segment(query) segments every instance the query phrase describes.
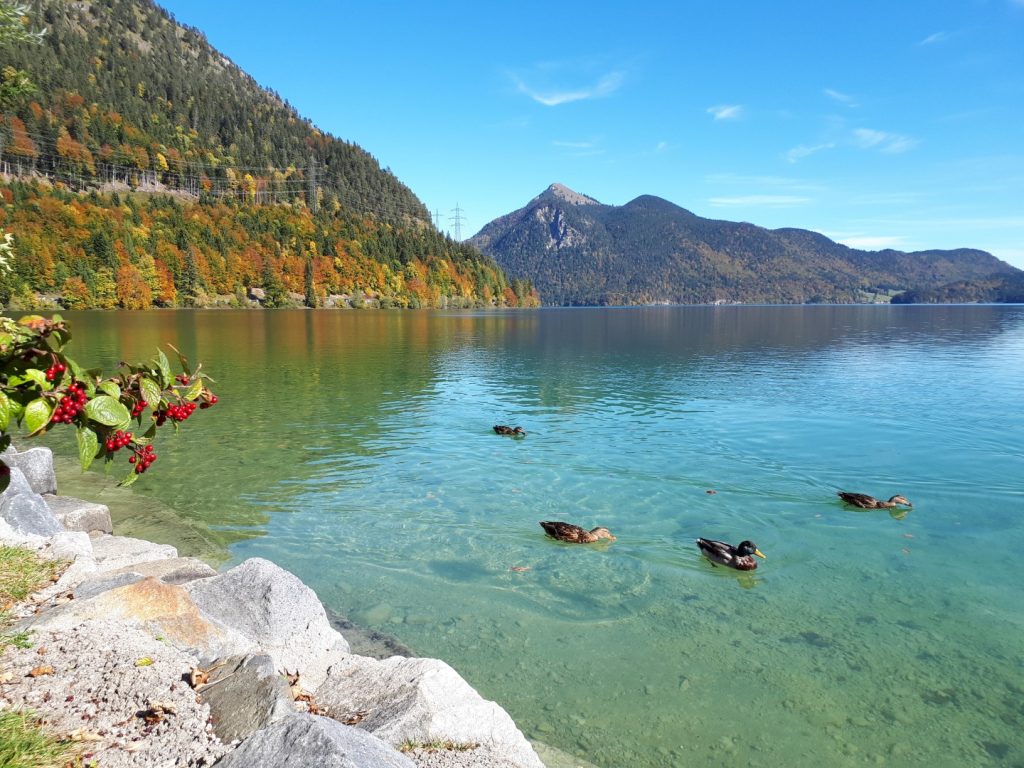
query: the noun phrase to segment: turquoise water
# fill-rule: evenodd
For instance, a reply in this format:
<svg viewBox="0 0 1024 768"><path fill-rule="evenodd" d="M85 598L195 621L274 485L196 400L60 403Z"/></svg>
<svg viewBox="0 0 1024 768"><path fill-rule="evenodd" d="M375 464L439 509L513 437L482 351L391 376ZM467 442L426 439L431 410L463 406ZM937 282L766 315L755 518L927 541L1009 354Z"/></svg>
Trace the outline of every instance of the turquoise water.
<svg viewBox="0 0 1024 768"><path fill-rule="evenodd" d="M137 487L229 542L232 559L264 556L299 574L332 607L360 623L394 634L421 654L447 659L485 696L500 701L526 733L603 766L1024 766L1024 614L1019 563L1024 537L1024 307L754 307L548 310L473 314L362 312L213 312L72 314L75 357L101 364L142 357L167 340L204 360L223 400L192 419ZM768 557L752 575L709 566L692 543L695 536L754 541ZM547 540L536 522L549 519L608 526L619 540L582 548ZM903 518L843 507L836 489L909 497L915 508ZM492 434L495 423L522 424L530 434L520 441Z"/></svg>

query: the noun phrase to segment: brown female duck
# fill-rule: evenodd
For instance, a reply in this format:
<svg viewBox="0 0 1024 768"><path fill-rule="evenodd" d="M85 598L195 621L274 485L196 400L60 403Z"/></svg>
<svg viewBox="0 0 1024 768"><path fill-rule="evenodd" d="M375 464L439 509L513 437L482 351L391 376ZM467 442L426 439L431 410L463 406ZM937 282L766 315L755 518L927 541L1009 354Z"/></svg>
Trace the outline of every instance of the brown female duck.
<svg viewBox="0 0 1024 768"><path fill-rule="evenodd" d="M505 425L496 425L492 427L496 434L517 437L525 437L527 433L521 426L517 426L513 427Z"/></svg>
<svg viewBox="0 0 1024 768"><path fill-rule="evenodd" d="M718 563L739 570L748 571L757 569L757 563L753 556L766 557L753 542L746 540L735 546L720 541L697 538L696 542L701 551L711 560L713 564Z"/></svg>
<svg viewBox="0 0 1024 768"><path fill-rule="evenodd" d="M867 509L891 509L900 504L912 509L912 504L904 497L900 495L894 495L887 501L880 500L866 494L838 491L837 496L847 503L860 508Z"/></svg>
<svg viewBox="0 0 1024 768"><path fill-rule="evenodd" d="M589 531L577 525L556 521L540 521L540 525L548 535L561 541L572 543L592 543L602 539L617 540L606 527L596 527Z"/></svg>

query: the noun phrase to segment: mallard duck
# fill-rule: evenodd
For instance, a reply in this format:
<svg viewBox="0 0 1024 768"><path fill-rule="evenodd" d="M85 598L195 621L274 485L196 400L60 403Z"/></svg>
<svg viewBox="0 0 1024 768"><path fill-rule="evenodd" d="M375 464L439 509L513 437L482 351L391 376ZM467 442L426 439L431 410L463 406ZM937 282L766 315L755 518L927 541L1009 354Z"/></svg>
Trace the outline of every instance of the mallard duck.
<svg viewBox="0 0 1024 768"><path fill-rule="evenodd" d="M767 559L752 541L744 540L736 547L721 541L698 538L696 542L701 551L714 563L721 564L738 570L749 571L757 568L757 563L753 556L754 555Z"/></svg>
<svg viewBox="0 0 1024 768"><path fill-rule="evenodd" d="M556 521L540 521L540 525L550 537L570 543L592 543L602 539L617 540L606 527L596 527L589 531L577 525Z"/></svg>
<svg viewBox="0 0 1024 768"><path fill-rule="evenodd" d="M890 509L899 505L903 505L909 508L913 506L906 498L900 495L894 495L887 501L880 500L866 494L838 491L837 496L847 503L860 508L867 509Z"/></svg>
<svg viewBox="0 0 1024 768"><path fill-rule="evenodd" d="M521 426L517 426L513 427L505 425L495 425L493 428L496 434L503 435L521 437L525 437L527 433Z"/></svg>

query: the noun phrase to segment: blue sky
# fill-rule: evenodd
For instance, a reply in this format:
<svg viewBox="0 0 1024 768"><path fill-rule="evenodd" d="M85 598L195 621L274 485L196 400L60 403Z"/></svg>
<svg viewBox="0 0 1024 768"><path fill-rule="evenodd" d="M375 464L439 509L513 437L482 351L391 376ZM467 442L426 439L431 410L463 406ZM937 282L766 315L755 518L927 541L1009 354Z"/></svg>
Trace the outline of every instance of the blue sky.
<svg viewBox="0 0 1024 768"><path fill-rule="evenodd" d="M630 2L362 2L166 0L163 4L179 21L202 29L214 45L262 84L277 91L322 130L360 145L388 167L440 216L441 229L453 232L452 209L461 207L464 238L558 182L607 204L621 205L642 194L656 194L705 217L811 229L853 246L871 249L982 248L1024 269L1024 0L822 0Z"/></svg>

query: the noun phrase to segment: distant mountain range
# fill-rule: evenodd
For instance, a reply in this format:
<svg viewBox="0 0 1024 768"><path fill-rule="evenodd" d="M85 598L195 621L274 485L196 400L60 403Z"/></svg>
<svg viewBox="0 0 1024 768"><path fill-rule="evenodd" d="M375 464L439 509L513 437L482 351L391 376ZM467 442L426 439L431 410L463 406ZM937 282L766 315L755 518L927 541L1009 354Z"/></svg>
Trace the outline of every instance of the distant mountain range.
<svg viewBox="0 0 1024 768"><path fill-rule="evenodd" d="M622 206L610 206L555 183L520 209L494 220L468 241L492 258L510 275L531 280L547 305L601 305L679 303L806 303L1010 301L1024 301L1024 273L983 250L967 249L903 252L894 250L866 251L850 248L812 231L790 228L771 230L750 224L703 218L662 198L644 195Z"/></svg>

